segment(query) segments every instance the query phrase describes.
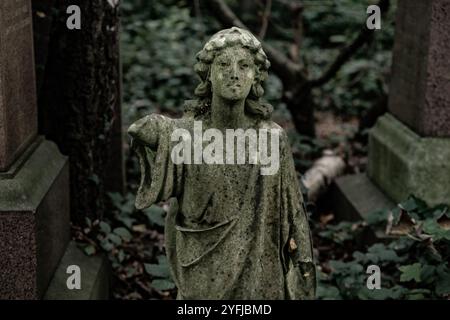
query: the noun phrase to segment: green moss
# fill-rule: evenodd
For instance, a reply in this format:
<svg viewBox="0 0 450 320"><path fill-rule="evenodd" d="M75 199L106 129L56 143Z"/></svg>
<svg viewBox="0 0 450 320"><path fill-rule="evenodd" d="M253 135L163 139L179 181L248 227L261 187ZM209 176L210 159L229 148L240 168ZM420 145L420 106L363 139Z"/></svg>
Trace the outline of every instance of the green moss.
<svg viewBox="0 0 450 320"><path fill-rule="evenodd" d="M429 205L450 204L450 139L434 138L423 138L419 136L389 113L380 118L370 134L369 147L369 158L368 175L386 194L396 201L400 201L409 195L413 194L426 201Z"/></svg>

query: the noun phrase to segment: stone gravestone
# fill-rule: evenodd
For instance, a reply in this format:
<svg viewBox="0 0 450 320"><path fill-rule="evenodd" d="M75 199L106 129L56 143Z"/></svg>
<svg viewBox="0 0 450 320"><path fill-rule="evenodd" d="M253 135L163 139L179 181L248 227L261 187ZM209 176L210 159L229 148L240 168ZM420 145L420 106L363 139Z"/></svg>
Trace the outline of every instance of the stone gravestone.
<svg viewBox="0 0 450 320"><path fill-rule="evenodd" d="M65 250L70 237L69 218L69 175L67 158L61 155L54 144L37 135L37 114L32 31L31 0L1 0L0 5L0 271L0 299L34 299L42 297Z"/></svg>
<svg viewBox="0 0 450 320"><path fill-rule="evenodd" d="M37 131L37 125L36 92L34 82L33 47L33 43L30 37L32 25L28 1L21 1L3 0L0 5L0 61L1 65L0 82L1 89L0 104L0 170L5 171L36 135Z"/></svg>
<svg viewBox="0 0 450 320"><path fill-rule="evenodd" d="M431 1L401 1L397 11L396 34L396 39L393 52L392 77L390 88L389 105L389 111L399 120L422 137L445 137L450 138L450 49L450 0L433 0Z"/></svg>
<svg viewBox="0 0 450 320"><path fill-rule="evenodd" d="M386 208L404 200L411 194L423 199L431 206L443 203L450 205L450 75L450 0L439 0L417 1L399 0L396 18L396 29L388 109L390 111L378 120L369 137L369 153L368 174L341 177L336 182L336 186L334 203L340 217L360 217L378 209Z"/></svg>
<svg viewBox="0 0 450 320"><path fill-rule="evenodd" d="M424 200L430 205L445 203L450 205L450 37L450 0L409 1L400 0L398 4L395 43L393 53L392 76L388 106L389 112L379 120L370 135L368 175L389 197L398 202L406 199L410 193Z"/></svg>

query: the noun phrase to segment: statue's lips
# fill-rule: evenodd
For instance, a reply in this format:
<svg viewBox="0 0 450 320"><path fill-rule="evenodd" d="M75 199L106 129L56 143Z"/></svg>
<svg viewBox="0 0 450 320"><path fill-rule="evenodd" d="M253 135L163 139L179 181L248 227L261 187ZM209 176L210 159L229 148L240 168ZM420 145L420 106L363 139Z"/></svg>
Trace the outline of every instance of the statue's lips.
<svg viewBox="0 0 450 320"><path fill-rule="evenodd" d="M241 84L237 83L230 83L232 84L228 84L227 86L232 89L239 89L241 88Z"/></svg>

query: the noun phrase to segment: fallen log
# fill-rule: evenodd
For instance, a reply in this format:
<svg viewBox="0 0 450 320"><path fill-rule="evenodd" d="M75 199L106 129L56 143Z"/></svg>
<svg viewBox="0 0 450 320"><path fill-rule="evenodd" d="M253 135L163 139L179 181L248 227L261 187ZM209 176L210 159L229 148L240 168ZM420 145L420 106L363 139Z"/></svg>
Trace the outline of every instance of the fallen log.
<svg viewBox="0 0 450 320"><path fill-rule="evenodd" d="M313 165L303 176L302 180L304 185L308 190L308 200L314 202L325 192L334 179L343 174L345 168L345 164L344 160L340 157L335 155L332 150L325 150L322 157L315 161Z"/></svg>

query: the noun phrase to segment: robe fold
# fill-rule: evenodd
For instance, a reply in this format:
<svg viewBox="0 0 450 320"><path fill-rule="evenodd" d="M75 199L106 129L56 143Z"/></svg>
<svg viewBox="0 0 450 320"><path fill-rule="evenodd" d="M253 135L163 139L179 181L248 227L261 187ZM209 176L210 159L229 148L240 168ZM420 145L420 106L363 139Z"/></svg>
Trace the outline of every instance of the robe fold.
<svg viewBox="0 0 450 320"><path fill-rule="evenodd" d="M166 217L165 232L166 251L173 279L178 289L177 299L309 299L315 296L316 276L313 258L311 235L291 151L287 137L283 129L273 122L260 120L258 128L277 129L281 132L279 145L280 165L277 173L265 176L260 174L261 164L174 164L171 159L171 150L177 142L170 141L173 129L182 128L192 132L194 118L173 119L153 114L135 122L128 131L133 141L133 149L138 153L141 170L141 181L136 200L136 208L142 209L161 201L169 201L170 209Z"/></svg>

